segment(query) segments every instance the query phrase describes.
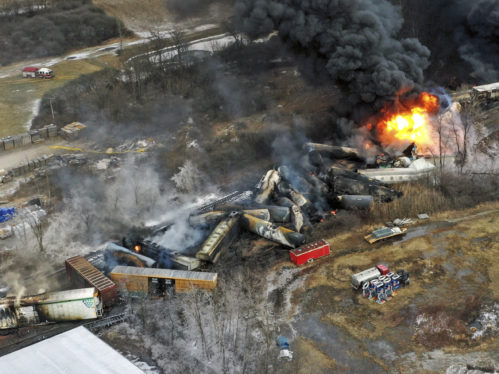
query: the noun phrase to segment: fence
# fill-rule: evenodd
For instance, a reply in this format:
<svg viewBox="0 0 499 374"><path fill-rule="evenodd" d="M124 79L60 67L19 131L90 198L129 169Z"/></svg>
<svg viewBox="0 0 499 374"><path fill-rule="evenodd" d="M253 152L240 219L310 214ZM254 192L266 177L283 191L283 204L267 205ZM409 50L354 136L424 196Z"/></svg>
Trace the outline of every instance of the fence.
<svg viewBox="0 0 499 374"><path fill-rule="evenodd" d="M0 139L0 152L11 150L17 148L28 146L32 144L36 144L46 139L55 138L58 134L58 130L56 125L50 124L40 129L34 130L29 131L31 132L5 137Z"/></svg>

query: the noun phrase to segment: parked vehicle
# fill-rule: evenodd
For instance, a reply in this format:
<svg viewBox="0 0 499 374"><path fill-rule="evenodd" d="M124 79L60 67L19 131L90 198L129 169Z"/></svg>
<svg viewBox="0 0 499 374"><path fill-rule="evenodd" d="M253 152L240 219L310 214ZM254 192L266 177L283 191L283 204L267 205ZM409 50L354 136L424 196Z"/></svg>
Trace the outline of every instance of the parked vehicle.
<svg viewBox="0 0 499 374"><path fill-rule="evenodd" d="M24 78L42 78L46 79L55 77L53 70L48 68L29 67L25 67L22 71L22 74Z"/></svg>
<svg viewBox="0 0 499 374"><path fill-rule="evenodd" d="M38 77L46 79L51 78L52 78L55 76L52 70L48 68L40 68L38 71Z"/></svg>
<svg viewBox="0 0 499 374"><path fill-rule="evenodd" d="M299 266L304 264L309 263L319 258L330 254L330 244L325 240L323 239L316 242L304 245L298 248L289 251L291 261Z"/></svg>
<svg viewBox="0 0 499 374"><path fill-rule="evenodd" d="M288 341L286 337L284 336L279 336L276 343L280 350L278 357L278 359L282 360L291 361L293 358L293 353L290 349L290 346Z"/></svg>
<svg viewBox="0 0 499 374"><path fill-rule="evenodd" d="M393 227L394 228L384 227L379 229L375 230L370 234L367 235L363 238L371 244L381 240L385 240L392 237L403 235L407 232L407 228Z"/></svg>
<svg viewBox="0 0 499 374"><path fill-rule="evenodd" d="M389 273L389 268L382 264L380 264L375 267L370 268L361 272L351 275L351 284L354 289L361 289L364 284L369 282L377 278L381 275L385 275Z"/></svg>

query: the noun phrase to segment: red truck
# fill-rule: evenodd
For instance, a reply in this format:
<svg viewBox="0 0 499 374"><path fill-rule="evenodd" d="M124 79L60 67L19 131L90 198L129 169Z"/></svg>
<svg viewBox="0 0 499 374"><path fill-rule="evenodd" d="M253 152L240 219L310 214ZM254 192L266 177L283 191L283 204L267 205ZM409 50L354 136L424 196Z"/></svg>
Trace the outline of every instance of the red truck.
<svg viewBox="0 0 499 374"><path fill-rule="evenodd" d="M310 243L289 251L291 261L299 266L312 261L319 258L330 254L330 244L325 240L323 239L316 242Z"/></svg>
<svg viewBox="0 0 499 374"><path fill-rule="evenodd" d="M65 262L67 274L73 286L80 288L95 287L99 293L102 299L104 307L110 307L118 300L118 292L117 285L107 277L87 260L81 256L76 256L66 260Z"/></svg>

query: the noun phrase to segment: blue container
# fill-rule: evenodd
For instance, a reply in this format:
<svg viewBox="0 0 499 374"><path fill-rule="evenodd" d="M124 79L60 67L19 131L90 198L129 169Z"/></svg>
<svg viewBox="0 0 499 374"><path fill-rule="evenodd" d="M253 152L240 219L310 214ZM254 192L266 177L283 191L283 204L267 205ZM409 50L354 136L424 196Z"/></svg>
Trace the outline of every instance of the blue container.
<svg viewBox="0 0 499 374"><path fill-rule="evenodd" d="M0 223L7 221L11 219L15 216L15 207L7 207L5 208L0 208Z"/></svg>

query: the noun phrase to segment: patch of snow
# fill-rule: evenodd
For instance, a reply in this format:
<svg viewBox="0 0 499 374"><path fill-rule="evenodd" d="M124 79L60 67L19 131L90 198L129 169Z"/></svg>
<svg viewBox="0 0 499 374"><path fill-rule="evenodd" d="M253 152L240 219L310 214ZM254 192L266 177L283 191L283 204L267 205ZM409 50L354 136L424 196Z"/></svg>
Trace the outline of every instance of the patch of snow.
<svg viewBox="0 0 499 374"><path fill-rule="evenodd" d="M41 100L42 99L37 99L32 102L31 110L32 114L31 117L26 123L24 127L26 130L30 130L32 122L33 119L38 115L39 111L39 107Z"/></svg>
<svg viewBox="0 0 499 374"><path fill-rule="evenodd" d="M206 25L201 25L194 28L193 31L198 32L207 30L218 27L214 24L204 24Z"/></svg>

